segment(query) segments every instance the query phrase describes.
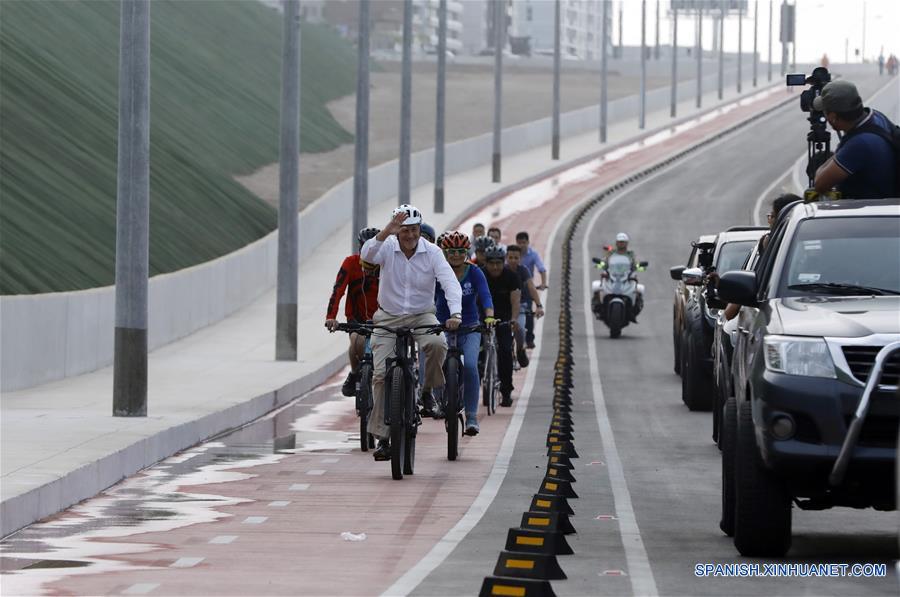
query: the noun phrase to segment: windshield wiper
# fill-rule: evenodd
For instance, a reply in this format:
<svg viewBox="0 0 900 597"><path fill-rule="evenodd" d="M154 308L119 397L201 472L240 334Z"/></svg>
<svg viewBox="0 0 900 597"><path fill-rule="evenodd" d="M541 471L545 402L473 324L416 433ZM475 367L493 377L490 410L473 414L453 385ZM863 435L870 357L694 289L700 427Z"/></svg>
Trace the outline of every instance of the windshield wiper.
<svg viewBox="0 0 900 597"><path fill-rule="evenodd" d="M835 282L821 283L809 283L789 285L787 289L794 290L798 290L811 292L822 291L844 295L875 295L879 296L886 295L900 295L900 291L874 287Z"/></svg>

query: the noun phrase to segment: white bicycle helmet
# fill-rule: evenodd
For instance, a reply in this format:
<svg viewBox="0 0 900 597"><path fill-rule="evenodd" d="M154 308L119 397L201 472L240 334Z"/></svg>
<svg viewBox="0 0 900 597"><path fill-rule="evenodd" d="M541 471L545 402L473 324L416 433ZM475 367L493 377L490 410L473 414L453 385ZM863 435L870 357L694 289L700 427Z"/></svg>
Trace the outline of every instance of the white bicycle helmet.
<svg viewBox="0 0 900 597"><path fill-rule="evenodd" d="M406 215L406 218L401 225L414 225L422 223L422 215L420 211L412 205L406 204L401 204L392 211L392 218L402 213Z"/></svg>
<svg viewBox="0 0 900 597"><path fill-rule="evenodd" d="M629 242L630 240L628 234L624 232L621 232L616 235L616 242Z"/></svg>

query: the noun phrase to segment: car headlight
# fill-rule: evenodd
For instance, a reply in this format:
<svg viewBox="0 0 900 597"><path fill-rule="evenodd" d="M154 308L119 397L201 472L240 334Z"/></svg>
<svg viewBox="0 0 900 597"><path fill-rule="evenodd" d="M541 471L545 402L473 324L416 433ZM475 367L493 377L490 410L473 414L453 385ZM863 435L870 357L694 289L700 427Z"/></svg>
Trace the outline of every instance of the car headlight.
<svg viewBox="0 0 900 597"><path fill-rule="evenodd" d="M836 378L835 367L825 340L821 338L782 336L765 336L764 343L765 362L767 370L793 375L827 378Z"/></svg>

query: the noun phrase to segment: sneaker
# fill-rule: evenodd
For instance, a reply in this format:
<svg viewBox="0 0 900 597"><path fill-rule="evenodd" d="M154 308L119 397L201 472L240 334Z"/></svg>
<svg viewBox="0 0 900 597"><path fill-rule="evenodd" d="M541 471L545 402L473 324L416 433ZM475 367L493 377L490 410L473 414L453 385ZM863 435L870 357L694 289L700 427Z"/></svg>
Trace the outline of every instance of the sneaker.
<svg viewBox="0 0 900 597"><path fill-rule="evenodd" d="M480 430L477 420L477 417L473 415L466 417L466 423L464 433L464 435L469 436L474 436L478 434Z"/></svg>
<svg viewBox="0 0 900 597"><path fill-rule="evenodd" d="M435 400L430 390L423 390L420 396L421 403L420 414L427 417L433 417L435 406Z"/></svg>
<svg viewBox="0 0 900 597"><path fill-rule="evenodd" d="M342 386L342 395L349 397L355 396L356 392L356 387L358 380L358 375L351 371L348 375L345 381Z"/></svg>
<svg viewBox="0 0 900 597"><path fill-rule="evenodd" d="M501 390L501 397L500 406L505 407L510 407L512 404L511 391L505 391L505 392Z"/></svg>
<svg viewBox="0 0 900 597"><path fill-rule="evenodd" d="M435 398L432 410L432 418L437 419L445 419L445 409L444 404L442 398Z"/></svg>
<svg viewBox="0 0 900 597"><path fill-rule="evenodd" d="M389 440L385 439L379 439L375 450L373 453L373 457L375 461L386 461L391 459L391 449Z"/></svg>
<svg viewBox="0 0 900 597"><path fill-rule="evenodd" d="M528 357L524 348L520 348L516 353L518 364L522 367L528 367L529 363Z"/></svg>

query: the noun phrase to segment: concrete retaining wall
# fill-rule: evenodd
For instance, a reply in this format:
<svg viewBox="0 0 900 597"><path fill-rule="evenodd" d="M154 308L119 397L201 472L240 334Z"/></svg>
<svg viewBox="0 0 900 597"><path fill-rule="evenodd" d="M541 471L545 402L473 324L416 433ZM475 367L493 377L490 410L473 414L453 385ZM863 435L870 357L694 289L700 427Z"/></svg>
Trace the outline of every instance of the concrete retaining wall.
<svg viewBox="0 0 900 597"><path fill-rule="evenodd" d="M112 364L115 300L114 286L83 291L0 297L0 392L14 391L95 370ZM149 343L151 351L220 320L247 305L274 286L276 278L277 232L273 233L237 251L203 264L150 279ZM352 208L352 177L332 188L300 214L300 260L310 257L318 246L344 225ZM445 170L448 176L491 163L492 135L486 134L447 145ZM502 140L503 153L510 155L550 143L551 119L545 119L504 129ZM394 161L370 169L369 202L372 206L397 195L398 163ZM561 133L563 137L582 134L599 126L598 108L593 106L561 115ZM432 182L434 173L434 150L430 149L415 153L410 161L413 188ZM637 95L609 102L608 122L636 118L639 102ZM670 88L662 88L647 93L647 113L666 108L669 102ZM689 80L679 84L678 98L692 97L697 83ZM718 80L714 73L704 78L704 92L715 90ZM726 75L726 85L734 85L734 72ZM453 197L447 197L448 210L452 211Z"/></svg>

